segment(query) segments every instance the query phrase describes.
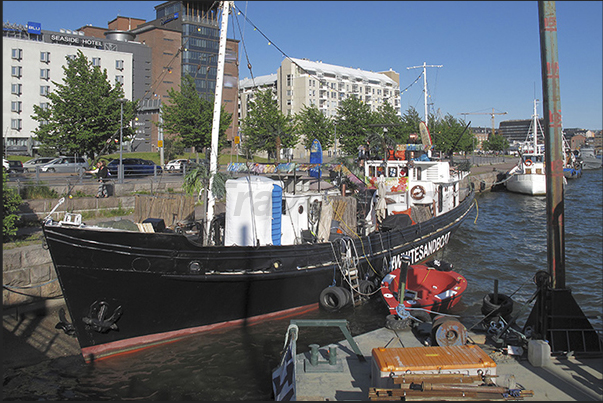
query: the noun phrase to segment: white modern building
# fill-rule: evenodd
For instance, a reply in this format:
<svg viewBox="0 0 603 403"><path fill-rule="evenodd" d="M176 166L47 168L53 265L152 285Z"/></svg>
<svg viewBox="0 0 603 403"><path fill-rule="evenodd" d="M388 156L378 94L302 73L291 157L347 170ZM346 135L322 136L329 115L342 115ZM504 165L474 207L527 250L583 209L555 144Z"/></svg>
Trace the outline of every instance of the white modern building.
<svg viewBox="0 0 603 403"><path fill-rule="evenodd" d="M239 81L239 119L244 119L247 113L247 105L257 90L269 88L273 89L279 106L282 112L287 115L292 116L301 111L304 105L309 106L315 105L326 116L331 118L337 116L337 110L343 100L352 96L356 97L376 111L380 105L388 103L400 114L400 97L399 74L392 70L381 72L375 72L312 61L306 59L286 58L282 63L277 73L252 79L246 78ZM307 153L303 146L299 146L294 152L294 158L305 158Z"/></svg>
<svg viewBox="0 0 603 403"><path fill-rule="evenodd" d="M48 104L47 94L55 90L54 82L62 84L64 75L63 67L67 65L67 59L76 56L78 49L95 65L107 71L108 79L113 82L122 82L125 98L136 99L138 92L143 91L146 85L139 80L139 85L135 88L134 59L136 51L118 51L118 45L125 46L119 41L112 41L83 36L81 32L56 32L42 31L37 23L37 32L28 32L32 27L5 23L3 27L2 50L3 62L3 96L2 113L4 125L2 129L5 151L10 154L23 154L32 155L36 146L33 138L38 122L32 118L35 104L45 108ZM150 59L150 51L145 45L129 43L130 47L134 46L141 49L145 55L139 59Z"/></svg>

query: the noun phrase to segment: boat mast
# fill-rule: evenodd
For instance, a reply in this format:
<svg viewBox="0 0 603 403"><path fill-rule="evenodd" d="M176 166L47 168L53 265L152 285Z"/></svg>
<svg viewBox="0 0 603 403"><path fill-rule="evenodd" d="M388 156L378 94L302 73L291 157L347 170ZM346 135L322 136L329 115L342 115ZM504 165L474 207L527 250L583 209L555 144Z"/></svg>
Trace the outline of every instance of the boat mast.
<svg viewBox="0 0 603 403"><path fill-rule="evenodd" d="M222 19L220 33L218 60L214 104L212 127L210 155L209 176L209 183L207 191L208 196L207 201L205 229L206 233L205 235L206 244L209 240L209 235L210 223L214 216L215 198L211 190L214 182L214 176L217 172L218 150L218 145L221 107L225 61L226 45L227 28L229 11L231 6L230 1L222 1Z"/></svg>
<svg viewBox="0 0 603 403"><path fill-rule="evenodd" d="M419 66L407 67L407 69L421 68L422 67L423 68L424 86L424 103L425 123L428 128L429 117L428 114L428 104L427 100L428 96L427 89L426 68L428 67L432 67L439 68L444 66L442 65L426 65L425 61L422 66Z"/></svg>
<svg viewBox="0 0 603 403"><path fill-rule="evenodd" d="M538 123L537 104L538 100L534 98L534 102L533 123L533 138L534 150L534 154L538 154L538 143L537 139L538 133Z"/></svg>

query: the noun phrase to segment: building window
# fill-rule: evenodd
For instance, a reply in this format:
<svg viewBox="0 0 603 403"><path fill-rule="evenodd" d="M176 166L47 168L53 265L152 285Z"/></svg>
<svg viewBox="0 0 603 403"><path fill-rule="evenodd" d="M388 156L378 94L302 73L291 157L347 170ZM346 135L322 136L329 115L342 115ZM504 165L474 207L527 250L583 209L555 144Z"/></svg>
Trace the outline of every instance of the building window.
<svg viewBox="0 0 603 403"><path fill-rule="evenodd" d="M48 108L48 103L44 102L41 102L39 105L39 107L43 110L47 110Z"/></svg>
<svg viewBox="0 0 603 403"><path fill-rule="evenodd" d="M119 70L123 70L124 68L124 61L122 60L116 60L116 69Z"/></svg>
<svg viewBox="0 0 603 403"><path fill-rule="evenodd" d="M122 75L117 75L119 76L115 76L115 82L117 83L124 84L124 76Z"/></svg>
<svg viewBox="0 0 603 403"><path fill-rule="evenodd" d="M44 96L48 96L49 92L49 86L40 86L40 95Z"/></svg>
<svg viewBox="0 0 603 403"><path fill-rule="evenodd" d="M72 54L71 55L67 55L66 58L68 60L74 60L76 59L76 55Z"/></svg>
<svg viewBox="0 0 603 403"><path fill-rule="evenodd" d="M13 48L11 52L11 55L12 59L17 60L21 60L22 58L22 53L23 53L22 49L18 48Z"/></svg>
<svg viewBox="0 0 603 403"><path fill-rule="evenodd" d="M22 110L22 102L20 101L12 101L11 104L11 111L14 112L20 113Z"/></svg>
<svg viewBox="0 0 603 403"><path fill-rule="evenodd" d="M22 75L22 67L20 66L11 66L11 76L14 77L20 78Z"/></svg>
<svg viewBox="0 0 603 403"><path fill-rule="evenodd" d="M289 73L286 77L286 84L287 86L291 86L292 84L292 77Z"/></svg>
<svg viewBox="0 0 603 403"><path fill-rule="evenodd" d="M50 70L48 69L40 69L40 78L43 79L49 79L49 74Z"/></svg>
<svg viewBox="0 0 603 403"><path fill-rule="evenodd" d="M101 64L101 59L98 57L93 57L92 60L92 66L100 66Z"/></svg>
<svg viewBox="0 0 603 403"><path fill-rule="evenodd" d="M11 119L11 129L16 130L21 130L22 126L22 119Z"/></svg>
<svg viewBox="0 0 603 403"><path fill-rule="evenodd" d="M21 95L22 91L22 85L20 84L11 84L11 93L17 95Z"/></svg>
<svg viewBox="0 0 603 403"><path fill-rule="evenodd" d="M50 56L50 52L40 52L40 61L43 62L47 63L51 60L49 60Z"/></svg>

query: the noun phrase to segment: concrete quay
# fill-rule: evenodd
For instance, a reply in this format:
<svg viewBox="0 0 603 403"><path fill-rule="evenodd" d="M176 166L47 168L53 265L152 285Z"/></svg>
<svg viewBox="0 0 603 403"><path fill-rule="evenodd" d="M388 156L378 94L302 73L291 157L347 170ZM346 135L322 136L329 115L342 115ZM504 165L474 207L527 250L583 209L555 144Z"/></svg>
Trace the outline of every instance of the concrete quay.
<svg viewBox="0 0 603 403"><path fill-rule="evenodd" d="M536 367L530 363L525 352L523 356L513 356L504 354L485 338L485 334L478 334L468 331L467 336L496 362L496 375L493 379L498 386L506 387L513 381L527 390L533 391L533 396L522 397L522 400L535 401L603 401L603 358L564 358L544 357L544 365ZM369 391L375 384L371 378L372 348L424 347L411 329L394 331L386 328L381 328L365 334L355 336L354 339L366 361L361 363L346 339L335 344L337 348L337 358L343 370L339 372L306 372L305 367L309 365L310 351L296 356L296 397L298 401L321 401L370 400ZM319 347L319 360L325 362L327 358L328 346ZM456 397L450 398L440 397L436 400L482 400ZM432 398L416 398L412 400L435 400ZM390 400L402 400L393 395ZM305 329L299 328L300 335ZM499 400L505 400L501 394ZM324 363L327 368L329 363Z"/></svg>

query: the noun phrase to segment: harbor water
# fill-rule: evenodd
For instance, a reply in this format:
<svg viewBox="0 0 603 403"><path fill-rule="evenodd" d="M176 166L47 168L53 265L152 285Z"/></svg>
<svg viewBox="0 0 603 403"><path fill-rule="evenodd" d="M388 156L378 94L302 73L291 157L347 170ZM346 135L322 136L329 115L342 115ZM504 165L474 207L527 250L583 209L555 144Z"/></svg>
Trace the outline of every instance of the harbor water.
<svg viewBox="0 0 603 403"><path fill-rule="evenodd" d="M118 356L86 365L80 355L49 360L35 365L4 371L3 400L86 400L90 401L125 400L181 401L186 400L272 400L271 372L278 363L290 317L278 320L242 327L206 333L123 356ZM468 288L454 312L468 329L484 318L480 313L483 296L493 291L494 279L498 280L498 292L511 296L517 309L529 299L536 290L533 278L536 272L547 268L546 198L502 192L486 192L476 195L477 206L438 257L451 263L468 280ZM568 181L564 195L564 214L566 285L595 329L602 329L603 303L603 170L585 171L582 178ZM327 313L319 309L294 318L299 319L347 319L353 336L383 327L387 313L384 303L377 296L363 305L336 313ZM298 352L308 351L308 344L326 345L344 339L338 328L304 328L299 328ZM56 337L69 337L61 332Z"/></svg>

